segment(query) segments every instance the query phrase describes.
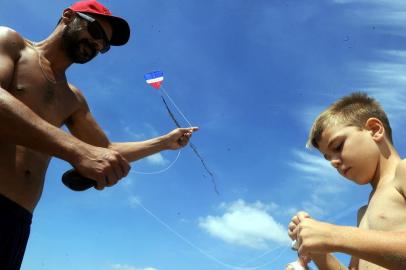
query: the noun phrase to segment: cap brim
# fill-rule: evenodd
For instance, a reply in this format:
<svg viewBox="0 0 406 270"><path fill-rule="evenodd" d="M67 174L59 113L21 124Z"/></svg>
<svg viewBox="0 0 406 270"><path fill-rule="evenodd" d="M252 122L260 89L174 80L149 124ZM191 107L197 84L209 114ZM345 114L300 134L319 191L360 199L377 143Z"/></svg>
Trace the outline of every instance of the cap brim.
<svg viewBox="0 0 406 270"><path fill-rule="evenodd" d="M110 41L110 44L114 46L119 46L123 45L127 43L130 37L130 28L128 23L123 19L119 17L109 16L104 16L109 22L111 24L112 28L112 37Z"/></svg>

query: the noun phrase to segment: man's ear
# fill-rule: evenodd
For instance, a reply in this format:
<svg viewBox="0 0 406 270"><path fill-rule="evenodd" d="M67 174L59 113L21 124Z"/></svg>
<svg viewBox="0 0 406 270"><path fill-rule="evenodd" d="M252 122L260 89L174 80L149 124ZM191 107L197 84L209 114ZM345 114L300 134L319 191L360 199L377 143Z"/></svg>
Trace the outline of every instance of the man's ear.
<svg viewBox="0 0 406 270"><path fill-rule="evenodd" d="M380 141L384 138L385 134L385 129L382 123L379 119L375 118L370 118L366 121L365 125L365 129L369 131L370 131L372 138L376 141Z"/></svg>
<svg viewBox="0 0 406 270"><path fill-rule="evenodd" d="M68 8L64 10L62 14L61 21L65 23L65 24L69 24L75 17L75 12L72 10Z"/></svg>

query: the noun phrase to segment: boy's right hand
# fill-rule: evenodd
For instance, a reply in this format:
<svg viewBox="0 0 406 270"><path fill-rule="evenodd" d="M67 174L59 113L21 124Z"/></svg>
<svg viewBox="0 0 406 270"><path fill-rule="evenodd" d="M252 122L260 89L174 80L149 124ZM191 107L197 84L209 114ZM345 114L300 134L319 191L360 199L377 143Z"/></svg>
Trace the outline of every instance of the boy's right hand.
<svg viewBox="0 0 406 270"><path fill-rule="evenodd" d="M295 241L297 241L297 234L298 226L300 222L307 218L311 218L310 214L306 212L302 211L301 211L292 217L291 221L288 226L288 234L291 239ZM307 265L311 260L311 258L306 256L300 256L299 260L298 261L303 265L307 267Z"/></svg>
<svg viewBox="0 0 406 270"><path fill-rule="evenodd" d="M120 179L124 177L128 174L131 167L129 163L120 153L116 151L111 149L87 145L84 150L84 154L80 155L76 162L72 164L79 173L83 176L87 178L95 180L97 183L96 189L101 190L105 187L115 185Z"/></svg>
<svg viewBox="0 0 406 270"><path fill-rule="evenodd" d="M301 211L292 217L291 221L288 226L288 233L289 237L293 240L296 240L297 236L297 227L301 221L305 219L306 218L311 218L311 217L307 212Z"/></svg>

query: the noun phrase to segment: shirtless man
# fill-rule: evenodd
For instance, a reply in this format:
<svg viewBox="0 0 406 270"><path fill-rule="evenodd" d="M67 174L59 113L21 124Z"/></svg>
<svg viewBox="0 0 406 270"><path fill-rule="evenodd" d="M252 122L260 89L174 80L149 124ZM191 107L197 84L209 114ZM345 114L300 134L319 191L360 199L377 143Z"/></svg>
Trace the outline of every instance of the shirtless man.
<svg viewBox="0 0 406 270"><path fill-rule="evenodd" d="M88 0L75 3L64 11L58 25L48 38L37 43L25 39L12 29L0 26L0 218L0 270L19 270L29 235L32 213L41 196L46 170L52 155L71 163L80 174L97 182L96 188L100 190L107 186L111 186L127 175L130 169L129 162L134 161L163 150L180 148L187 144L191 135L198 128L186 128L176 129L166 135L141 142L111 143L94 119L84 98L79 89L67 82L65 72L72 63L87 63L100 52L105 53L110 47L123 45L129 40L130 28L125 20L112 15L108 9L94 0ZM60 129L64 125L68 126L71 135Z"/></svg>
<svg viewBox="0 0 406 270"><path fill-rule="evenodd" d="M339 173L344 177L360 185L370 184L372 188L367 205L361 208L358 213L358 228L329 224L312 219L308 213L301 212L294 216L290 222L288 232L290 237L297 240L299 254L312 259L319 269L328 270L348 269L353 270L380 270L384 269L399 270L406 270L406 160L401 159L393 145L391 128L387 116L381 107L375 100L363 93L355 93L339 100L324 111L316 120L310 133L309 144L317 148ZM331 253L340 252L352 255L349 268L344 267Z"/></svg>

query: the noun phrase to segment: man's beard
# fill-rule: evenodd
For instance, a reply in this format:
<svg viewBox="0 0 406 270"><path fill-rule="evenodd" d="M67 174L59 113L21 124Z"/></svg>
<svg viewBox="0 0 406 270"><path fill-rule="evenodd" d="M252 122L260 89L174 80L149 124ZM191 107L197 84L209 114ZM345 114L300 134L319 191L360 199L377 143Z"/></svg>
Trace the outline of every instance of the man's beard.
<svg viewBox="0 0 406 270"><path fill-rule="evenodd" d="M80 32L82 29L80 25L78 20L75 20L68 25L67 25L62 34L62 45L67 55L73 63L79 63L81 64L86 63L91 60L96 56L98 52L93 43L91 43L89 39L85 38L80 38Z"/></svg>

